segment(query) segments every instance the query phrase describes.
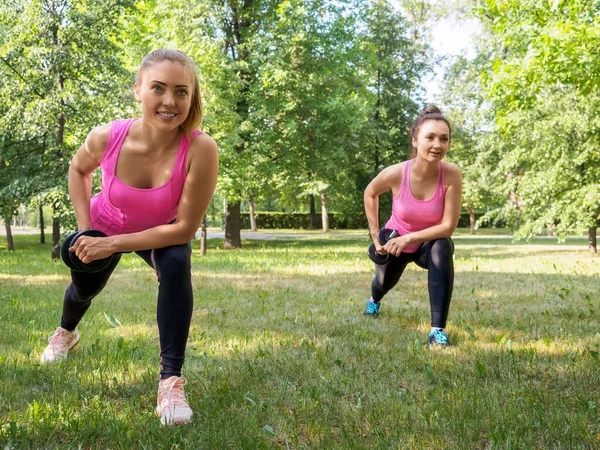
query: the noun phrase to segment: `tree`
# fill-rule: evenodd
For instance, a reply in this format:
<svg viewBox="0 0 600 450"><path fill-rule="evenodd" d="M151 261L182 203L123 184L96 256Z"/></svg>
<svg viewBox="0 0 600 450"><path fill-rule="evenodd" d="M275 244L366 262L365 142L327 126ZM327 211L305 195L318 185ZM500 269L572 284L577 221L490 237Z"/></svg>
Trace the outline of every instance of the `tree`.
<svg viewBox="0 0 600 450"><path fill-rule="evenodd" d="M405 153L408 146L408 127L418 108L413 98L418 90L418 80L428 67L424 55L427 48L412 40L402 15L394 10L387 1L364 1L341 5L324 2L289 2L279 10L278 26L275 30L271 46L280 52L280 58L268 58L262 65L261 78L264 89L265 107L269 112L274 160L281 169L278 178L280 191L293 190L300 199L308 197L312 219L315 219L315 198L349 216L363 215L362 192L370 180L382 167L398 160L398 153Z"/></svg>
<svg viewBox="0 0 600 450"><path fill-rule="evenodd" d="M462 55L455 57L444 77L444 84L441 97L445 115L449 118L452 125L452 140L448 160L456 163L461 169L463 177L463 206L469 213L471 234L475 234L476 224L476 211L487 210L497 211L508 197L504 175L498 171L504 148L493 132L494 122L492 105L485 101L485 94L479 75L487 61L485 53L481 53L472 61Z"/></svg>
<svg viewBox="0 0 600 450"><path fill-rule="evenodd" d="M600 126L594 118L599 102L596 92L600 78L600 55L595 51L600 28L597 18L600 13L600 4L597 0L549 1L512 1L489 0L481 2L477 10L488 31L487 46L495 51L489 70L483 73L483 80L488 98L495 104L497 132L510 143L511 149L502 157L502 165L512 184L512 203L521 222L516 236L527 237L539 232L551 224L561 239L569 232L588 232L591 251L596 252L595 234L600 222L600 175L598 153Z"/></svg>
<svg viewBox="0 0 600 450"><path fill-rule="evenodd" d="M0 123L0 130L24 130L15 138L35 143L44 142L38 158L30 161L41 164L36 167L38 188L29 192L30 197L47 188L57 189L65 194L67 168L71 153L83 142L85 135L90 128L114 116L121 106L119 93L124 91L125 82L129 75L122 67L119 50L112 40L117 28L118 18L123 11L134 6L130 0L119 0L109 3L84 0L74 3L67 0L38 0L30 1L12 0L3 4L0 11L0 28L6 30L0 49L0 65L9 76L9 82L0 86L0 98L12 98L10 107ZM61 211L54 209L53 225L52 258L59 258L60 220Z"/></svg>
<svg viewBox="0 0 600 450"><path fill-rule="evenodd" d="M3 187L0 191L0 216L4 221L7 240L7 247L8 251L13 251L15 250L11 227L12 218L17 214L19 205L20 205L21 201L17 186L11 184Z"/></svg>
<svg viewBox="0 0 600 450"><path fill-rule="evenodd" d="M419 81L431 69L431 48L425 43L426 33L425 20L432 12L432 3L421 0L406 0L401 2L402 12L396 11L389 1L381 0L372 0L364 9L365 33L362 40L364 59L361 69L366 84L365 95L367 101L368 119L364 125L364 139L361 143L361 157L369 161L364 173L355 173L355 179L361 195L356 198L357 203L355 207L357 212L363 209L362 192L370 180L383 168L409 157L410 153L410 128L422 102L419 96ZM391 208L391 197L381 197L380 214Z"/></svg>
<svg viewBox="0 0 600 450"><path fill-rule="evenodd" d="M269 124L270 131L264 135L270 150L270 160L277 165L280 191L290 191L289 197L308 199L314 224L314 200L316 196L321 199L323 231L328 231L327 192L336 193L341 179L347 174L348 162L355 159L360 128L365 112L358 93L362 83L356 70L360 56L357 39L355 38L356 14L345 6L316 0L288 2L278 9L278 20L272 30L271 50L265 54L259 77L264 99L263 107L270 119Z"/></svg>

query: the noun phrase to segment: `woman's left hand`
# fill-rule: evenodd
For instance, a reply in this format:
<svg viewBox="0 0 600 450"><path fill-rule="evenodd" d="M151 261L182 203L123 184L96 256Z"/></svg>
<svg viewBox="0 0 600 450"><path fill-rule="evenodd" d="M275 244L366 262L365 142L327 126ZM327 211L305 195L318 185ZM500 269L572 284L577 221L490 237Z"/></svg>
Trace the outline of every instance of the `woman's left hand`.
<svg viewBox="0 0 600 450"><path fill-rule="evenodd" d="M103 259L111 256L114 252L111 247L109 238L103 237L80 236L69 250L70 252L74 252L79 259L84 263L87 264L93 261Z"/></svg>
<svg viewBox="0 0 600 450"><path fill-rule="evenodd" d="M399 256L404 248L410 243L407 235L403 235L405 236L400 236L392 239L387 242L383 247L386 251L386 252L395 256Z"/></svg>

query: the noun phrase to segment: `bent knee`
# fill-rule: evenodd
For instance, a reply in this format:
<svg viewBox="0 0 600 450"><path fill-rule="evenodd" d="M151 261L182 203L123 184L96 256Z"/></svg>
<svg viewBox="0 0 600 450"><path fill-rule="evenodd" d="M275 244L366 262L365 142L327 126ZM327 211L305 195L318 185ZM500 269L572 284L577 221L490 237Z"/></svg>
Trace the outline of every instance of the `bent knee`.
<svg viewBox="0 0 600 450"><path fill-rule="evenodd" d="M177 273L183 270L187 270L191 269L191 252L188 245L184 245L182 246L176 246L155 250L155 257L159 273L163 273L172 272Z"/></svg>
<svg viewBox="0 0 600 450"><path fill-rule="evenodd" d="M454 251L454 246L453 241L449 238L444 238L435 240L431 244L431 256L434 262L445 260L452 258Z"/></svg>

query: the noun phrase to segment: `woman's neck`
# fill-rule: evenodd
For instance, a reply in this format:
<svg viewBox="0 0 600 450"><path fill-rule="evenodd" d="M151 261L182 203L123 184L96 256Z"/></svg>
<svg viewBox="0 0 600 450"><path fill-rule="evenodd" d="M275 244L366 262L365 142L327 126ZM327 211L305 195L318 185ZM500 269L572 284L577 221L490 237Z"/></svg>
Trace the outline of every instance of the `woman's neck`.
<svg viewBox="0 0 600 450"><path fill-rule="evenodd" d="M139 142L142 146L151 150L159 152L171 149L175 146L178 146L181 136L182 131L179 127L173 130L167 131L160 130L144 122L143 119L139 119L139 126L132 130L135 140ZM131 125L133 127L138 121Z"/></svg>
<svg viewBox="0 0 600 450"><path fill-rule="evenodd" d="M414 173L420 177L425 178L432 176L437 176L439 169L439 161L428 161L424 159L417 156L413 160L411 169Z"/></svg>

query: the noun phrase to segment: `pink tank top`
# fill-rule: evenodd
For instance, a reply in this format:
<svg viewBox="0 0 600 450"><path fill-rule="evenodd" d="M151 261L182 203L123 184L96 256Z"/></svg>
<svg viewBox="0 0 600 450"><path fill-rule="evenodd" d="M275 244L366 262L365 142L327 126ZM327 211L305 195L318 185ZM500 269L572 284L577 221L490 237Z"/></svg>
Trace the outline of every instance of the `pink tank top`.
<svg viewBox="0 0 600 450"><path fill-rule="evenodd" d="M392 206L392 215L384 227L398 231L400 235L404 235L414 232L420 231L440 223L443 217L445 201L444 174L444 165L441 161L436 189L432 197L428 200L419 200L414 198L410 190L410 167L412 160L408 160L405 164L401 187L397 196L393 199ZM422 244L408 244L403 251L405 253L414 253Z"/></svg>
<svg viewBox="0 0 600 450"><path fill-rule="evenodd" d="M168 223L175 219L186 176L185 162L190 143L201 132L196 130L192 133L190 141L182 135L173 169L169 181L159 187L146 189L135 188L126 184L115 175L117 162L121 148L131 125L136 119L125 119L112 122L108 141L104 154L100 163L102 175L102 190L91 199L90 210L90 217L93 228L104 232L109 236L137 232Z"/></svg>

